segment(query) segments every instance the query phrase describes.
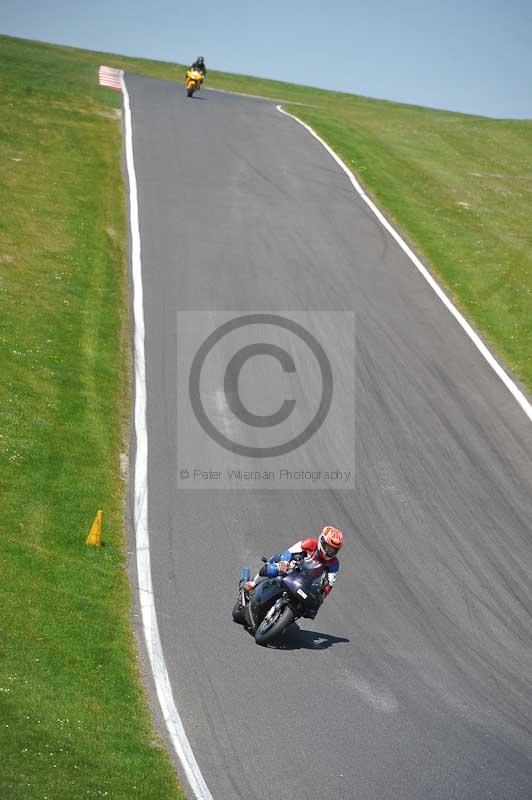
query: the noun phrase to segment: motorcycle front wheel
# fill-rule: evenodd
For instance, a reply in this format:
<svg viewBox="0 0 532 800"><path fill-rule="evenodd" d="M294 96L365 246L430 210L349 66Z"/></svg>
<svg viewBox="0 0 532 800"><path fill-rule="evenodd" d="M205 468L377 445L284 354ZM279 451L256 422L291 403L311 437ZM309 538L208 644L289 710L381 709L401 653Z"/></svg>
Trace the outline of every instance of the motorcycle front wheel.
<svg viewBox="0 0 532 800"><path fill-rule="evenodd" d="M291 610L289 606L283 606L279 609L270 611L265 618L256 629L255 634L255 640L258 645L266 645L281 634L296 618L296 614Z"/></svg>

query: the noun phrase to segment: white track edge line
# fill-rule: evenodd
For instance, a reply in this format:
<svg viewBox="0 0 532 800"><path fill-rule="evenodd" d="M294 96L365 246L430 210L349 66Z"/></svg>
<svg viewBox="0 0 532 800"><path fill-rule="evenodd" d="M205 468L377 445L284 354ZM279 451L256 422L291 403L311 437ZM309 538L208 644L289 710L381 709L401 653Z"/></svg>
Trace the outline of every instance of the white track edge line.
<svg viewBox="0 0 532 800"><path fill-rule="evenodd" d="M281 106L276 106L278 111L293 119L307 130L328 152L346 174L355 190L369 207L383 226L395 240L462 328L513 396L529 419L532 421L532 406L523 393L498 362L486 345L449 298L420 260L365 192L352 172L337 154L333 150L311 127L296 116L284 110Z"/></svg>
<svg viewBox="0 0 532 800"><path fill-rule="evenodd" d="M291 105L302 106L309 108L323 108L323 107L296 101L287 100L280 98L272 98L262 95L258 95L217 88L211 87L204 87L203 91L222 93L237 96L261 100L270 103L286 103Z"/></svg>
<svg viewBox="0 0 532 800"><path fill-rule="evenodd" d="M137 185L133 153L132 124L130 102L123 71L120 71L120 78L124 100L124 115L126 159L129 187L129 197L133 294L135 399L134 413L136 444L134 495L134 522L136 541L139 595L145 639L158 698L171 741L197 800L213 800L192 750L174 700L161 642L154 600L150 560L150 547L148 527L148 488L147 481L148 445L146 412L147 398L145 370L145 326L144 322L141 253Z"/></svg>

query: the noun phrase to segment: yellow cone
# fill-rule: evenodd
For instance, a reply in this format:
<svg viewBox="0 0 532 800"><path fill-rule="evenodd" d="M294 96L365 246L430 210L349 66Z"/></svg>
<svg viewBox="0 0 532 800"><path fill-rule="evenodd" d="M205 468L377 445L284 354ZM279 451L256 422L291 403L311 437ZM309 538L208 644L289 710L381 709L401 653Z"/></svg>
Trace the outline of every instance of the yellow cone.
<svg viewBox="0 0 532 800"><path fill-rule="evenodd" d="M98 546L102 545L103 511L98 511L96 515L86 540L86 545Z"/></svg>

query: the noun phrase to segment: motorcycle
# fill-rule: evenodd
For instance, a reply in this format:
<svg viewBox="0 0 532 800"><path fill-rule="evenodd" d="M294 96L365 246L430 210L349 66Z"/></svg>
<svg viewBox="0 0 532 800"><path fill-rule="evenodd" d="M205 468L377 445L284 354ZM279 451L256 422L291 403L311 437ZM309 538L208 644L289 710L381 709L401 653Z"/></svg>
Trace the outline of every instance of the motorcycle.
<svg viewBox="0 0 532 800"><path fill-rule="evenodd" d="M264 645L281 636L291 623L301 617L314 618L323 601L324 575L316 576L315 568L307 567L303 556L296 556L292 562L292 566L289 572L274 578L259 579L255 588L251 593L245 592L244 585L250 578L250 570L246 567L241 570L238 599L233 609L233 621L246 626L253 634L257 644ZM263 563L268 561L263 557Z"/></svg>
<svg viewBox="0 0 532 800"><path fill-rule="evenodd" d="M200 87L203 80L203 74L200 70L192 69L188 69L186 74L185 83L185 87L188 97L192 97L195 91L198 91Z"/></svg>

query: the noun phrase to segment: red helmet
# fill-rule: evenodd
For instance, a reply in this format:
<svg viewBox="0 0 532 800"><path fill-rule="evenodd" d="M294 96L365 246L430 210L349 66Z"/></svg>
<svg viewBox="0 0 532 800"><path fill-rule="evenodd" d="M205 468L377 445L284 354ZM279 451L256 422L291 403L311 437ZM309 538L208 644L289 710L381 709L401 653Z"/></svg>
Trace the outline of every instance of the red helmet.
<svg viewBox="0 0 532 800"><path fill-rule="evenodd" d="M343 544L343 533L339 530L330 526L325 526L320 535L318 541L318 551L321 557L328 559L333 558L341 548Z"/></svg>

